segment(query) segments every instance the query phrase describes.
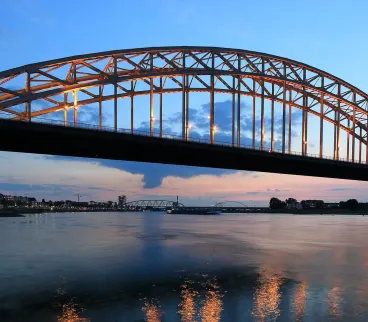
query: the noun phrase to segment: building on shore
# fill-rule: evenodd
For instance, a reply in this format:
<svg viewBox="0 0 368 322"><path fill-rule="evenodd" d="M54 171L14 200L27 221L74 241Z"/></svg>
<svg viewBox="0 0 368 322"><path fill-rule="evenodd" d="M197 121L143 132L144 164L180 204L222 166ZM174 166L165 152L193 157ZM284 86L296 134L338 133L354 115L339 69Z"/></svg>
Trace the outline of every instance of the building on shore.
<svg viewBox="0 0 368 322"><path fill-rule="evenodd" d="M118 197L118 206L119 208L123 208L127 201L127 199L125 195L122 195Z"/></svg>

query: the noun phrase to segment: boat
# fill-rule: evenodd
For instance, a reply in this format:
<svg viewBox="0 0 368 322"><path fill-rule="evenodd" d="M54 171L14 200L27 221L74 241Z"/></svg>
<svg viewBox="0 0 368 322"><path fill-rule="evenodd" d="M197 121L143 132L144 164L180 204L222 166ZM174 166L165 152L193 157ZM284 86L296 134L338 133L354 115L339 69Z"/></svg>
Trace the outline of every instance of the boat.
<svg viewBox="0 0 368 322"><path fill-rule="evenodd" d="M174 208L176 209L171 209L167 210L168 215L169 214L176 215L174 214L185 215L221 215L221 211L214 209L205 208L203 209L198 209L178 208Z"/></svg>

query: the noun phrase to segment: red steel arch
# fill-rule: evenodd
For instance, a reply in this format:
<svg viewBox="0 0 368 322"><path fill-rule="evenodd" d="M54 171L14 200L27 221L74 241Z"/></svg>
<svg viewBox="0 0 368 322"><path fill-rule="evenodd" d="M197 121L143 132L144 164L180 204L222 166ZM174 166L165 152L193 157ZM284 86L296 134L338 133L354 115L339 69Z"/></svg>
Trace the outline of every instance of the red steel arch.
<svg viewBox="0 0 368 322"><path fill-rule="evenodd" d="M312 114L320 118L320 140L319 155L323 158L323 130L324 122L331 122L334 126L333 158L340 160L340 131L347 132L347 160L362 162L362 145L366 146L366 163L368 159L367 136L368 112L368 95L352 85L324 71L296 61L272 55L245 50L211 47L196 47L182 46L132 49L104 52L70 57L32 64L0 72L0 111L8 113L15 120L28 120L58 111L63 110L65 125L67 109L74 109L74 123L77 124L77 109L81 106L95 103L99 104L100 127L102 128L102 101L114 100L114 127L117 131L118 98L128 98L131 102L131 128L133 132L134 96L150 95L150 134L153 135L154 121L154 95L160 95L160 136L162 136L162 95L169 93L182 93L182 140L188 139L189 125L189 92L210 92L210 141L214 144L215 126L214 93L232 94L232 145L240 145L240 96L249 96L253 97L252 130L252 146L255 147L256 137L255 125L256 119L256 99L261 100L260 149L264 149L264 103L266 99L271 101L271 150L274 150L274 102L282 104L282 152L291 152L291 108L302 109L302 154L307 156L308 115ZM31 103L37 100L47 102L48 107L33 109ZM113 85L114 90L113 94L104 91L105 85ZM355 154L355 141L359 143L357 160ZM78 92L84 95L84 99L78 100ZM147 89L142 89L139 84L145 85Z"/></svg>

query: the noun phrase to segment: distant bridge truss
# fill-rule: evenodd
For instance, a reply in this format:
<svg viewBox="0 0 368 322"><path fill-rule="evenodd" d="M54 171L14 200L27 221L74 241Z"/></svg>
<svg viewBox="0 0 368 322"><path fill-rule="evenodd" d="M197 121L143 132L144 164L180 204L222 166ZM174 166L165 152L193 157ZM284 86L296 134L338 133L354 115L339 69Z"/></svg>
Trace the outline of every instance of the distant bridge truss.
<svg viewBox="0 0 368 322"><path fill-rule="evenodd" d="M144 209L148 208L157 209L163 209L170 208L178 206L179 207L184 207L183 203L178 203L173 201L163 200L139 200L135 201L132 201L127 203L123 205L123 208L127 209L132 208L137 208Z"/></svg>
<svg viewBox="0 0 368 322"><path fill-rule="evenodd" d="M249 207L245 204L241 202L237 201L223 201L215 204L214 207L218 207L219 208L224 207L228 208L232 207L239 208L247 208Z"/></svg>
<svg viewBox="0 0 368 322"><path fill-rule="evenodd" d="M368 94L341 79L319 69L293 60L259 52L224 48L179 46L120 50L80 55L27 65L0 72L0 113L11 120L33 122L49 122L54 112L61 112L61 118L50 122L73 127L89 127L77 121L80 110L92 114L91 103L97 106L98 123L93 125L94 129L140 134L134 127L136 112L136 99L141 96L148 97L146 106L149 110L146 119L148 136L168 137L163 131L164 97L169 94L178 94L180 110L180 132L177 139L190 142L191 122L190 96L194 93L207 93L209 102L208 130L208 144L215 144L218 118L215 109L215 95L224 94L231 100L229 126L230 146L248 148L276 152L359 163L368 163L367 133L368 129ZM245 111L240 102L247 96L252 104L245 108L251 119L245 126L251 141L250 145L245 146L242 141L242 121ZM123 129L118 127L119 114L122 110L121 99L128 103L123 109L131 114L127 121L131 128ZM103 125L106 101L112 101L112 128ZM293 113L297 109L301 114L298 137L293 136ZM281 111L281 133L275 134L275 114L277 109ZM308 153L308 140L313 136L317 143L315 155ZM312 117L318 125L312 131L308 122ZM71 111L74 121L69 122L68 115ZM158 201L146 201L154 206ZM265 116L269 116L269 124L265 120Z"/></svg>

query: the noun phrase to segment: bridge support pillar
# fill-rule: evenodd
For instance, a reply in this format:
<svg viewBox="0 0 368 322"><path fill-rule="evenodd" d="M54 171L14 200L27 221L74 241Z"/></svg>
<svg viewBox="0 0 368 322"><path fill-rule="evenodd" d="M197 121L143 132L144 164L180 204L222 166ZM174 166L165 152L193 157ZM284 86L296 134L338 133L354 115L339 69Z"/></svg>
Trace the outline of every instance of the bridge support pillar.
<svg viewBox="0 0 368 322"><path fill-rule="evenodd" d="M241 141L241 118L240 120L241 114L241 78L239 74L237 77L237 147L240 147ZM238 63L238 71L242 70L241 69L241 57L238 53L237 57ZM235 80L234 82L234 88L233 88L235 92Z"/></svg>
<svg viewBox="0 0 368 322"><path fill-rule="evenodd" d="M185 92L185 77L183 74L182 79L182 139L185 140L186 138L186 130L185 121L186 117L185 114L186 110L185 105L185 97L186 99Z"/></svg>
<svg viewBox="0 0 368 322"><path fill-rule="evenodd" d="M99 108L99 129L102 130L102 98L103 92L101 84L99 87L99 102L98 100Z"/></svg>
<svg viewBox="0 0 368 322"><path fill-rule="evenodd" d="M31 122L32 113L31 108L31 101L26 101L25 105L27 121L30 122ZM31 73L27 72L26 84L25 89L28 94L32 93L31 92L31 83L30 74Z"/></svg>
<svg viewBox="0 0 368 322"><path fill-rule="evenodd" d="M356 118L356 110L354 106L353 109L353 116L352 131L351 129L352 135L352 162L355 162L355 136ZM356 95L357 94L353 93L353 103L356 104Z"/></svg>
<svg viewBox="0 0 368 322"><path fill-rule="evenodd" d="M321 159L323 156L323 146L324 128L324 96L325 95L321 94L320 103L320 138L319 151L319 155Z"/></svg>
<svg viewBox="0 0 368 322"><path fill-rule="evenodd" d="M186 81L185 88L186 88L185 93L185 114L186 132L186 141L190 140L189 139L190 132L189 115L189 82L188 75L185 76Z"/></svg>
<svg viewBox="0 0 368 322"><path fill-rule="evenodd" d="M366 156L366 162L364 163L368 164L368 144L367 146L368 138L368 132L366 129L366 135L367 135L365 139ZM367 116L367 129L368 127L368 114Z"/></svg>
<svg viewBox="0 0 368 322"><path fill-rule="evenodd" d="M241 114L241 80L239 75L238 78L237 98L237 147L240 147L241 141L241 118L240 120Z"/></svg>
<svg viewBox="0 0 368 322"><path fill-rule="evenodd" d="M235 140L235 88L236 86L235 81L235 77L233 77L233 81L232 88L233 92L232 93L232 145L234 148Z"/></svg>
<svg viewBox="0 0 368 322"><path fill-rule="evenodd" d="M341 150L340 143L340 113L341 103L340 99L338 99L337 117L336 136L336 159L339 160L340 158L340 148ZM341 88L339 84L338 86L337 94L339 98L340 97L341 93Z"/></svg>
<svg viewBox="0 0 368 322"><path fill-rule="evenodd" d="M160 77L160 98L159 102L160 106L160 112L159 110L160 116L160 123L159 136L162 137L162 130L163 124L162 120L163 114L163 96L162 92L163 90L163 86L162 77Z"/></svg>
<svg viewBox="0 0 368 322"><path fill-rule="evenodd" d="M117 105L117 69L117 59L118 58L114 57L114 73L115 77L114 90L114 131L117 132L117 127L118 119L117 121L118 116Z"/></svg>
<svg viewBox="0 0 368 322"><path fill-rule="evenodd" d="M285 153L286 140L285 136L286 138L286 83L284 80L283 85L283 94L282 113L282 153Z"/></svg>
<svg viewBox="0 0 368 322"><path fill-rule="evenodd" d="M308 100L306 94L306 89L304 85L303 87L303 102L302 121L302 155L307 155L308 133ZM305 80L306 78L306 71L304 69L303 76Z"/></svg>
<svg viewBox="0 0 368 322"><path fill-rule="evenodd" d="M74 111L73 120L74 127L78 126L77 125L77 107L74 107L73 110Z"/></svg>
<svg viewBox="0 0 368 322"><path fill-rule="evenodd" d="M134 85L132 80L131 83L131 89L130 106L130 124L131 134L135 133L134 132Z"/></svg>
<svg viewBox="0 0 368 322"><path fill-rule="evenodd" d="M154 102L153 85L153 78L150 78L150 136L153 136L154 132Z"/></svg>
<svg viewBox="0 0 368 322"><path fill-rule="evenodd" d="M274 97L274 83L272 83L272 91L271 108L271 151L274 151L274 145L275 141L274 134L274 102L275 104Z"/></svg>
<svg viewBox="0 0 368 322"><path fill-rule="evenodd" d="M214 93L215 87L214 80L214 76L213 73L210 77L210 83L211 81L210 88L210 143L213 144L214 144L215 124L214 120L215 121L214 99ZM212 60L211 65L213 71L215 68L215 56L214 52L211 52Z"/></svg>
<svg viewBox="0 0 368 322"><path fill-rule="evenodd" d="M346 153L347 151L346 157L348 161L350 158L350 132L347 132L347 149ZM348 126L347 126L350 131L350 119L348 119Z"/></svg>
<svg viewBox="0 0 368 322"><path fill-rule="evenodd" d="M252 147L254 150L255 146L255 122L256 104L256 83L254 77L253 79L253 96L252 113Z"/></svg>
<svg viewBox="0 0 368 322"><path fill-rule="evenodd" d="M264 126L264 78L261 83L262 87L261 92L261 150L265 149L264 148L264 139L265 135ZM265 65L263 64L262 64L263 66Z"/></svg>
<svg viewBox="0 0 368 322"><path fill-rule="evenodd" d="M214 144L215 125L214 120L215 115L214 108L214 77L215 76L211 75L211 83L210 102L210 142L212 144Z"/></svg>
<svg viewBox="0 0 368 322"><path fill-rule="evenodd" d="M31 122L31 114L32 116L31 107L31 102L26 102L25 105L26 113L27 121L30 122Z"/></svg>
<svg viewBox="0 0 368 322"><path fill-rule="evenodd" d="M292 128L292 103L291 105L292 97L292 92L290 88L289 93L289 103L288 120L288 152L290 155L291 151L291 146Z"/></svg>
<svg viewBox="0 0 368 322"><path fill-rule="evenodd" d="M77 125L77 107L78 109L77 102L77 91L73 91L73 97L74 101L73 110L74 114L73 112L73 124L75 128Z"/></svg>
<svg viewBox="0 0 368 322"><path fill-rule="evenodd" d="M359 140L359 163L362 163L362 142L363 141ZM360 139L362 136L362 129L360 126Z"/></svg>

